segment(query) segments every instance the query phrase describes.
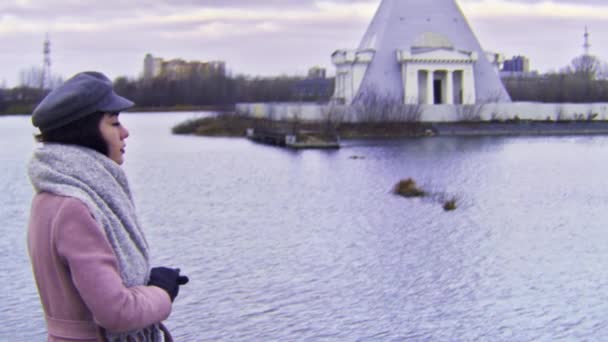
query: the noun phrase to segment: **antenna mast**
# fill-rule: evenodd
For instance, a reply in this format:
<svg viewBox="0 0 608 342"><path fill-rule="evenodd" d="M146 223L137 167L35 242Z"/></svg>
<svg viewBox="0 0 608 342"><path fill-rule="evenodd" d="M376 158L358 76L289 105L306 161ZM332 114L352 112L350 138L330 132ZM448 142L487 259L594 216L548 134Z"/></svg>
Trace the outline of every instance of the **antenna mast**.
<svg viewBox="0 0 608 342"><path fill-rule="evenodd" d="M589 56L590 47L591 47L590 43L589 42L589 38L590 34L589 34L587 26L585 26L584 43L583 47L584 49L584 54L585 56Z"/></svg>
<svg viewBox="0 0 608 342"><path fill-rule="evenodd" d="M40 88L44 91L48 86L49 90L52 86L51 73L51 67L50 46L50 42L48 32L45 38L43 50L44 55L42 73L40 83Z"/></svg>

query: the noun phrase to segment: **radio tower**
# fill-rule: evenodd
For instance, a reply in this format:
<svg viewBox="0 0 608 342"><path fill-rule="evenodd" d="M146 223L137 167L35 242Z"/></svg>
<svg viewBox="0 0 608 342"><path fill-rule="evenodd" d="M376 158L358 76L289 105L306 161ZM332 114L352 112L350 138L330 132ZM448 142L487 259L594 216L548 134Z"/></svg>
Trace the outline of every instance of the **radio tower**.
<svg viewBox="0 0 608 342"><path fill-rule="evenodd" d="M584 54L585 56L589 56L590 46L591 48L590 42L589 44L589 39L590 33L589 35L587 26L585 26L584 43L583 47L584 49Z"/></svg>
<svg viewBox="0 0 608 342"><path fill-rule="evenodd" d="M50 43L48 32L44 42L43 52L44 56L42 72L40 83L41 90L48 89L52 88L51 71Z"/></svg>

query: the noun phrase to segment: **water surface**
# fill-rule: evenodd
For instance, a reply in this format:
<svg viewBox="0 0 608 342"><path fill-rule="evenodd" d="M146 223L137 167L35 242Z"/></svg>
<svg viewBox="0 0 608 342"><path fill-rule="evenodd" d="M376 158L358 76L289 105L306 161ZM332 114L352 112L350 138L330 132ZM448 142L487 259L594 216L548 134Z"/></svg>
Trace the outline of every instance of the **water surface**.
<svg viewBox="0 0 608 342"><path fill-rule="evenodd" d="M349 141L338 151L294 151L261 145L237 138L208 138L170 135L170 126L196 114L124 114L122 120L130 130L125 164L142 222L146 227L155 265L178 266L191 277L191 283L181 289L168 324L178 341L602 341L608 339L608 296L605 290L608 280L608 232L604 226L608 219L608 137L454 138ZM2 168L0 199L0 267L6 287L0 294L0 340L44 341L45 328L25 246L25 227L32 192L24 170L34 145L28 117L0 117L0 161ZM406 177L413 177L422 187L437 195L430 199L405 199L390 194L395 183ZM460 208L453 212L444 212L437 198L456 196Z"/></svg>

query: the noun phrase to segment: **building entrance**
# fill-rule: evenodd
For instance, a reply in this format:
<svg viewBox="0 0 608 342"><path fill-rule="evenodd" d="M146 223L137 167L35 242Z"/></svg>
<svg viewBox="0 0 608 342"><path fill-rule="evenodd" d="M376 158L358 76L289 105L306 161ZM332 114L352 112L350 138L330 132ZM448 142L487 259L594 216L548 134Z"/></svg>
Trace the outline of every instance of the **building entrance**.
<svg viewBox="0 0 608 342"><path fill-rule="evenodd" d="M434 80L433 84L434 104L441 104L442 102L442 81L440 80Z"/></svg>

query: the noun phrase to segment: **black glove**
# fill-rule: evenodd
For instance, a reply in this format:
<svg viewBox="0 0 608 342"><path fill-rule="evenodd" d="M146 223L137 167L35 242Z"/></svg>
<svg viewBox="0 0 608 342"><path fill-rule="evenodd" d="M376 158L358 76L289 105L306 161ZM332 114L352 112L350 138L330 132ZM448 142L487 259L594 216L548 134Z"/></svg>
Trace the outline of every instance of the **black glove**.
<svg viewBox="0 0 608 342"><path fill-rule="evenodd" d="M172 301L177 297L179 290L179 286L188 283L189 280L187 276L179 276L180 271L179 269L175 269L164 267L156 267L151 269L150 275L150 279L148 285L156 286L161 288L165 290L169 295Z"/></svg>

